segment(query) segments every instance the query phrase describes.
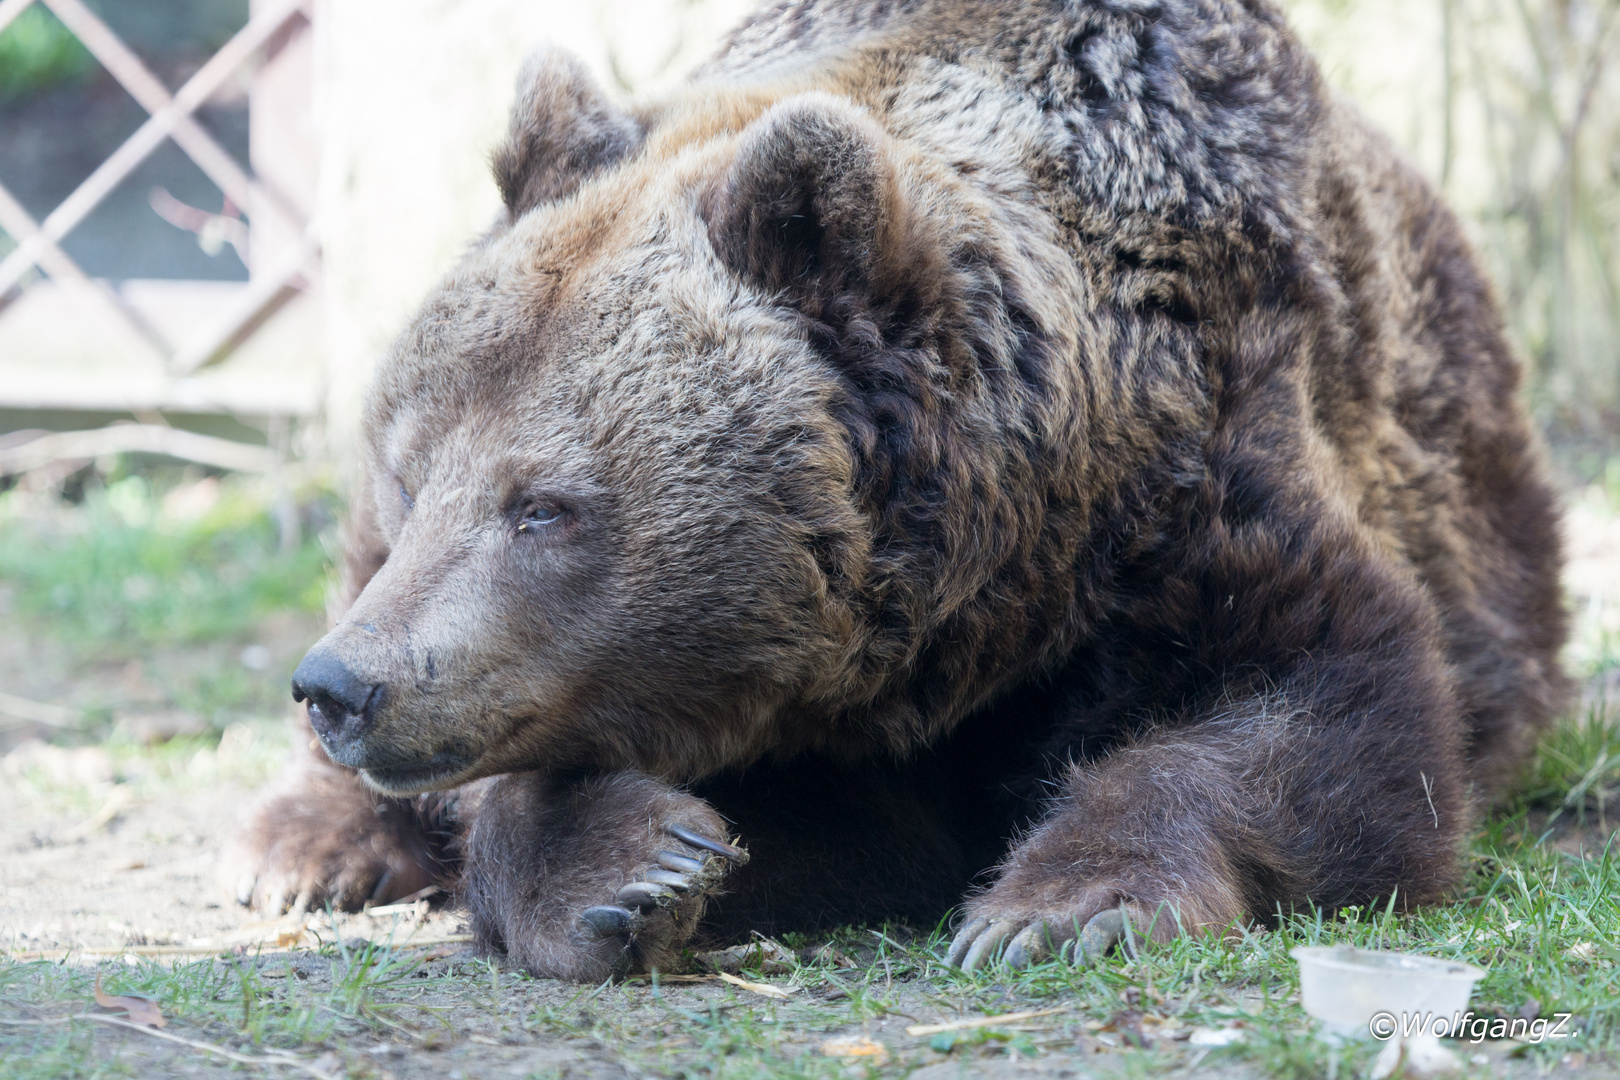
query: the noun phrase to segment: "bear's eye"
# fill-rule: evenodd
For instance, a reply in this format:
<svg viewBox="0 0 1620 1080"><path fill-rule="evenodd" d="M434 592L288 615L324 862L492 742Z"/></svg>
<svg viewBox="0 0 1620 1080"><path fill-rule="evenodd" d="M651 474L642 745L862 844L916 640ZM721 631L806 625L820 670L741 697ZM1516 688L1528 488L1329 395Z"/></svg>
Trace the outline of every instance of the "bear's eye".
<svg viewBox="0 0 1620 1080"><path fill-rule="evenodd" d="M406 489L403 483L399 483L398 488L400 499L404 508L407 513L413 509L415 504L415 500Z"/></svg>
<svg viewBox="0 0 1620 1080"><path fill-rule="evenodd" d="M561 524L567 513L562 507L552 503L531 503L524 506L517 515L516 530L521 533L543 529Z"/></svg>

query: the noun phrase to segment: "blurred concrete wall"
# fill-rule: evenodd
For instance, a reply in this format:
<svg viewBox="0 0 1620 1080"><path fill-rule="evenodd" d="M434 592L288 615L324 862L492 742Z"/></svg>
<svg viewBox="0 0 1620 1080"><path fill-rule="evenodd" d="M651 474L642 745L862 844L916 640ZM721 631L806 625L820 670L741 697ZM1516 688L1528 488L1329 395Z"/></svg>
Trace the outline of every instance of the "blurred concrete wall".
<svg viewBox="0 0 1620 1080"><path fill-rule="evenodd" d="M709 54L722 36L751 6L750 0L322 0L317 13L317 112L324 127L320 207L329 309L331 353L327 405L327 449L345 472L352 456L359 403L374 363L433 284L455 263L467 244L493 221L500 203L486 163L505 126L517 70L525 54L542 40L564 45L585 60L605 86L627 98L668 84Z"/></svg>

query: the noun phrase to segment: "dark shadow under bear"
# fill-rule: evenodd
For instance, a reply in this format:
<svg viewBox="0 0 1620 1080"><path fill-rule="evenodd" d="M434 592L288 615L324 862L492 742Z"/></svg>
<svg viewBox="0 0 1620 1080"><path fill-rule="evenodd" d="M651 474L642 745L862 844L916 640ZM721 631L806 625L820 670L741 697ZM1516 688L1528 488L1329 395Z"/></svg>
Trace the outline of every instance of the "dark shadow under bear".
<svg viewBox="0 0 1620 1080"><path fill-rule="evenodd" d="M365 467L347 558L348 611L294 675L319 744L246 832L235 864L244 903L389 900L432 880L454 881L483 943L536 973L588 980L670 964L691 941L903 917L927 925L962 904L952 959L968 967L1107 947L1118 909L1158 939L1315 905L1434 901L1457 879L1460 844L1477 812L1509 782L1564 697L1557 518L1490 292L1450 213L1380 137L1326 91L1272 6L1223 0L816 2L767 7L683 90L628 115L612 107L572 60L543 53L529 66L496 174L509 212L441 287L381 367L366 408Z"/></svg>

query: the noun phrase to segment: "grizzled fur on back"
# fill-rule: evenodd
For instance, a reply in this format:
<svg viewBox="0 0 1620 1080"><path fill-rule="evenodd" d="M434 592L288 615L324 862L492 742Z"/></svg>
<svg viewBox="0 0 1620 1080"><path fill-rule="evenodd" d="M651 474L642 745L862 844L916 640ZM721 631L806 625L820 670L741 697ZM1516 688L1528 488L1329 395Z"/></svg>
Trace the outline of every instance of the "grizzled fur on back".
<svg viewBox="0 0 1620 1080"><path fill-rule="evenodd" d="M1457 846L1477 806L1501 791L1564 696L1557 519L1493 300L1452 215L1388 142L1331 93L1278 12L1266 0L791 0L761 10L685 88L625 113L571 59L540 52L523 75L509 138L493 161L508 212L434 295L381 367L366 408L366 474L348 566L353 606L299 670L329 756L397 799L498 776L465 790L463 890L484 940L541 972L588 978L662 962L694 935L940 912L993 863L994 877L968 896L955 959L1028 961L1121 904L1152 933L1231 923L1293 904L1435 899L1455 877ZM243 879L295 880L315 895L338 873L332 861L290 868L250 843ZM724 821L750 846L748 865L657 884L689 863L730 858ZM664 851L663 821L706 830L716 844Z"/></svg>

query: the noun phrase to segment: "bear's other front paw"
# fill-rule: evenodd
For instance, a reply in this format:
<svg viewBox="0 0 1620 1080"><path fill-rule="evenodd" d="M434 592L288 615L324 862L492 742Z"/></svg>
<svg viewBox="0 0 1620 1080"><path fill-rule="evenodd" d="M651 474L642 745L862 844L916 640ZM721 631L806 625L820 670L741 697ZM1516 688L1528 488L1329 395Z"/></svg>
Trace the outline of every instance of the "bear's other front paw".
<svg viewBox="0 0 1620 1080"><path fill-rule="evenodd" d="M1144 923L1126 907L1107 908L1088 915L1085 910L1012 917L985 915L970 917L953 938L947 962L969 972L997 959L1009 967L1021 968L1055 956L1081 963L1092 963L1132 936L1127 929Z"/></svg>
<svg viewBox="0 0 1620 1080"><path fill-rule="evenodd" d="M965 904L964 922L949 950L949 962L971 971L997 960L1010 967L1023 967L1051 957L1062 957L1078 963L1094 963L1121 942L1140 940L1168 941L1184 933L1221 931L1247 916L1235 880L1223 867L1184 858L1173 864L1142 858L1132 851L1125 857L1083 846L1084 829L1060 829L1048 826L1023 842L1003 865L997 883Z"/></svg>
<svg viewBox="0 0 1620 1080"><path fill-rule="evenodd" d="M290 910L300 911L328 903L340 910L357 910L367 903L388 903L437 883L442 871L433 842L423 834L421 817L407 801L380 797L347 776L310 778L262 804L227 850L221 862L221 882L238 903L276 916Z"/></svg>

